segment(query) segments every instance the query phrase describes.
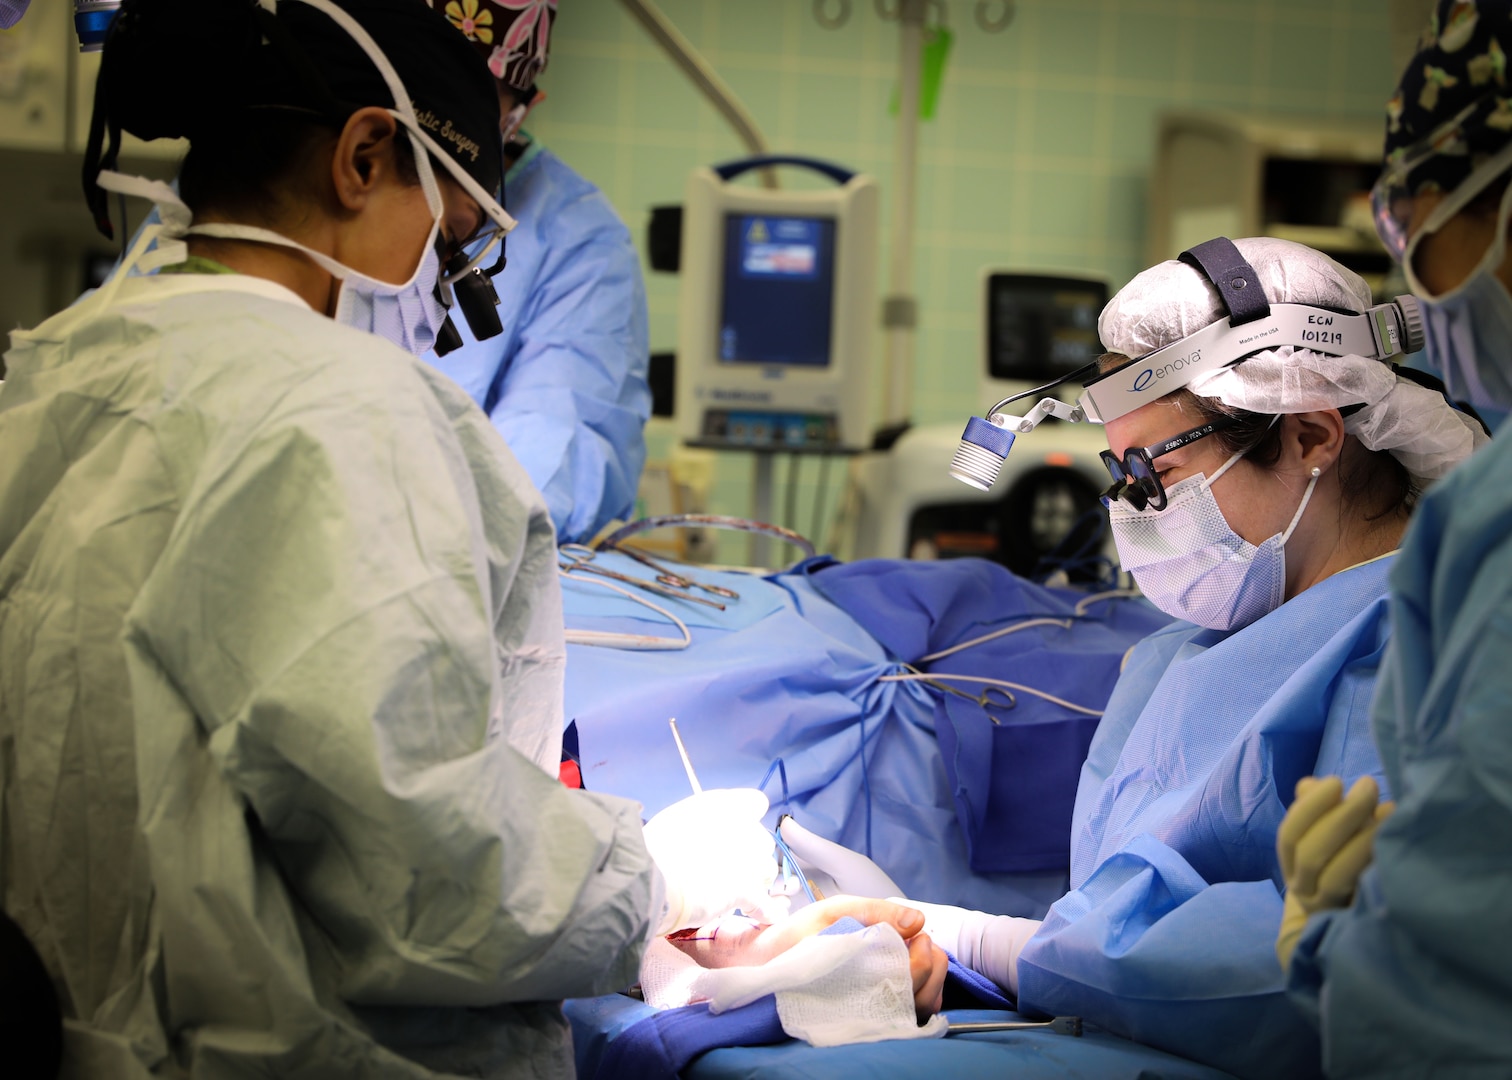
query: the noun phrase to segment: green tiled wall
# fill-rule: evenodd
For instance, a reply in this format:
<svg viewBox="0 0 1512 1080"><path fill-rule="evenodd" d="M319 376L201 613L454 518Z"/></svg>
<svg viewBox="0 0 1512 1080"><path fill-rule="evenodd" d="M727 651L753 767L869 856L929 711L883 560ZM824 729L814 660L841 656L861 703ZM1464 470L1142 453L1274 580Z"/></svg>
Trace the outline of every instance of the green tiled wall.
<svg viewBox="0 0 1512 1080"><path fill-rule="evenodd" d="M1143 267L1147 189L1157 115L1166 108L1221 108L1313 118L1376 118L1394 82L1388 5L1379 0L1018 0L1016 18L1002 34L986 34L972 20L973 0L944 0L955 39L936 118L921 127L915 280L921 310L913 419L923 423L962 419L976 408L978 276L985 265L1094 271L1108 275L1115 288ZM737 140L615 0L562 0L550 69L541 82L550 97L531 119L534 133L607 193L640 242L649 206L680 201L686 174L695 166L741 156ZM888 109L896 65L897 31L868 0L852 0L849 23L827 31L814 19L812 0L661 0L661 7L742 97L775 149L826 157L877 175L883 186L884 259L893 125ZM676 347L677 278L647 272L653 350ZM721 461L720 510L744 511L746 465L733 455ZM653 441L653 453L665 450L663 431Z"/></svg>

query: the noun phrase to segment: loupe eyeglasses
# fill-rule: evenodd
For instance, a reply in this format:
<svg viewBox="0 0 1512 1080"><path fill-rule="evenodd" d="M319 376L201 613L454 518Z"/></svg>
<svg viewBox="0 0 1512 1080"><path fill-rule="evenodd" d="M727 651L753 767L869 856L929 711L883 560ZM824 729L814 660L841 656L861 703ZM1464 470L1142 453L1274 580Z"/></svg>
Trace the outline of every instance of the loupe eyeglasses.
<svg viewBox="0 0 1512 1080"><path fill-rule="evenodd" d="M475 339L481 341L502 333L502 325L497 309L500 300L491 280L505 267L504 229L490 225L463 244L453 247L437 236L437 249L442 261L442 271L436 283L436 296L449 311L455 306L460 309ZM443 356L464 344L449 315L438 335L434 348L437 356ZM485 268L483 264L493 255L493 262Z"/></svg>
<svg viewBox="0 0 1512 1080"><path fill-rule="evenodd" d="M1154 463L1155 459L1202 439L1218 431L1235 426L1239 422L1231 418L1221 418L1182 433L1162 442L1145 447L1127 449L1121 459L1110 450L1101 451L1100 456L1114 483L1099 496L1104 506L1109 508L1121 498L1136 510L1151 509L1158 512L1167 507L1167 495Z"/></svg>

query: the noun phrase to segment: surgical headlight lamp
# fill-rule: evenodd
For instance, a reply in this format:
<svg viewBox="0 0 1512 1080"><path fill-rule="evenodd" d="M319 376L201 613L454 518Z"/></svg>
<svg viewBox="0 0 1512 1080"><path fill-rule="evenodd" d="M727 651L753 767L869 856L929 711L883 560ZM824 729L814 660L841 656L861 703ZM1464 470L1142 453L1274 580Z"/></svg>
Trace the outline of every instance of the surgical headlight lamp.
<svg viewBox="0 0 1512 1080"><path fill-rule="evenodd" d="M1101 374L1095 361L1059 380L1001 400L987 410L986 418L971 417L949 470L952 476L973 487L990 491L1017 435L1031 431L1048 417L1105 424L1185 386L1198 377L1242 361L1257 353L1289 345L1333 356L1357 355L1380 360L1423 348L1423 321L1416 299L1406 295L1358 314L1302 304L1269 304L1256 273L1229 239L1221 236L1182 253L1179 259L1201 271L1216 287L1229 315L1186 337ZM1007 405L1080 380L1083 390L1075 406L1046 396L1020 417L1002 412Z"/></svg>
<svg viewBox="0 0 1512 1080"><path fill-rule="evenodd" d="M101 51L110 26L122 5L122 0L74 0L74 23L81 53Z"/></svg>

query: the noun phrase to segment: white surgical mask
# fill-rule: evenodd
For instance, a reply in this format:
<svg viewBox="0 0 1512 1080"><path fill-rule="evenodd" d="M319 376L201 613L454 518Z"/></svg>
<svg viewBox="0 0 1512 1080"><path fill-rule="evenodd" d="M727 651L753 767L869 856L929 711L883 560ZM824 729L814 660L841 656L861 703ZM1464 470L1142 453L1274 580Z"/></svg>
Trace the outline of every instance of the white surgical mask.
<svg viewBox="0 0 1512 1080"><path fill-rule="evenodd" d="M1420 240L1443 226L1492 180L1504 173L1512 160L1505 151L1486 164L1437 205L1408 244L1403 257L1403 266L1410 289L1422 302L1426 347L1433 364L1441 371L1450 396L1478 407L1499 410L1512 409L1512 297L1495 273L1506 257L1506 232L1512 205L1512 186L1503 194L1493 240L1483 257L1464 282L1448 292L1434 295L1421 282L1414 271L1414 258Z"/></svg>
<svg viewBox="0 0 1512 1080"><path fill-rule="evenodd" d="M1317 482L1316 474L1311 480L1287 529L1256 546L1243 539L1229 526L1211 490L1213 484L1243 456L1236 453L1209 479L1199 473L1168 488L1166 509L1137 511L1118 499L1108 510L1123 569L1131 572L1144 595L1165 613L1216 630L1232 630L1248 625L1281 605L1285 597L1285 545L1304 513Z"/></svg>
<svg viewBox="0 0 1512 1080"><path fill-rule="evenodd" d="M440 298L437 286L441 265L436 243L437 233L434 229L416 272L406 284L395 287L355 273L343 278L334 317L336 322L383 337L414 355L422 355L432 350L449 311Z"/></svg>

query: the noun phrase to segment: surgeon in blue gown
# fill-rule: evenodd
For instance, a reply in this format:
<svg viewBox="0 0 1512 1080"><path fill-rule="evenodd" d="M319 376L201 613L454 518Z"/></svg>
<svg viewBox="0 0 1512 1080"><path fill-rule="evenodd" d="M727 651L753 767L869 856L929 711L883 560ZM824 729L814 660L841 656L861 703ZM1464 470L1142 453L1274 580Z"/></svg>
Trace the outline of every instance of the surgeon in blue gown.
<svg viewBox="0 0 1512 1080"><path fill-rule="evenodd" d="M1107 424L1109 447L1118 455L1188 434L1186 444L1153 460L1169 502L1161 511L1115 499L1109 510L1122 562L1154 604L1181 620L1133 648L1094 739L1080 779L1072 827L1071 889L1040 922L924 905L933 939L1015 994L1021 1011L1079 1015L1111 1031L1244 1076L1308 1076L1319 1072L1318 1038L1288 997L1273 946L1283 907L1275 835L1298 779L1317 771L1382 780L1367 713L1388 636L1387 575L1417 493L1470 454L1485 433L1438 394L1373 358L1327 355L1287 347L1260 352ZM1146 355L1227 316L1217 290L1191 265L1171 260L1138 275L1105 309L1098 329L1115 362ZM1361 311L1372 301L1362 280L1319 253L1282 240L1237 241L1270 301Z"/></svg>
<svg viewBox="0 0 1512 1080"><path fill-rule="evenodd" d="M1427 495L1410 528L1390 580L1393 631L1372 720L1396 808L1376 834L1374 863L1361 879L1352 905L1313 916L1291 956L1291 986L1320 1024L1326 1069L1333 1076L1512 1076L1512 581L1512 441L1503 429L1493 443ZM1385 171L1376 192L1382 237L1402 262L1411 289L1424 303L1429 355L1455 394L1492 410L1512 408L1512 262L1506 247L1512 208L1512 111L1498 65L1512 48L1512 4L1502 0L1465 4L1443 0L1389 107Z"/></svg>
<svg viewBox="0 0 1512 1080"><path fill-rule="evenodd" d="M560 540L588 539L611 520L631 517L646 453L644 430L651 407L646 299L639 259L628 231L603 194L519 126L540 96L534 82L546 65L557 5L503 5L492 0L432 1L475 44L496 77L506 144L505 205L520 224L507 239L508 267L494 278L503 333L477 342L463 319L454 319L465 345L445 355L426 358L461 386L488 415L545 498Z"/></svg>

